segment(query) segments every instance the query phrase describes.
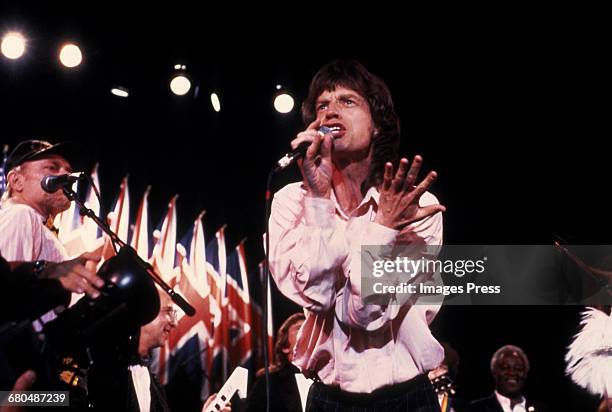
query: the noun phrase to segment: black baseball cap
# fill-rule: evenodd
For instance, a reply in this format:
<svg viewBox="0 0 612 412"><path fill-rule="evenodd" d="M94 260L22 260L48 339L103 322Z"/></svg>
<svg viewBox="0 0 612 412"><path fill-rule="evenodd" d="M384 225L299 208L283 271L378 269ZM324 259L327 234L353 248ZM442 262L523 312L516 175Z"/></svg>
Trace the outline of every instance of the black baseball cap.
<svg viewBox="0 0 612 412"><path fill-rule="evenodd" d="M73 162L75 158L74 148L73 145L67 142L62 142L54 144L43 140L27 140L19 143L8 156L5 169L5 174L8 174L9 171L27 161L35 160L50 154L57 154L63 157L74 166Z"/></svg>

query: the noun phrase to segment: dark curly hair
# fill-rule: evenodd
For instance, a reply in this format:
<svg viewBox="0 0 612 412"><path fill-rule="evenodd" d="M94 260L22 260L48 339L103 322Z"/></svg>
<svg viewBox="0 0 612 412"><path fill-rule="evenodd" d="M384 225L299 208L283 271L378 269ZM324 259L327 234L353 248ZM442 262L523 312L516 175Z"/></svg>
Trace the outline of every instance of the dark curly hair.
<svg viewBox="0 0 612 412"><path fill-rule="evenodd" d="M340 86L348 88L357 92L367 100L377 133L372 137L373 153L371 169L361 188L364 194L371 186L380 187L384 172L384 163L391 162L397 167L400 136L400 122L395 110L390 92L384 81L379 77L371 73L359 61L348 59L331 61L321 68L312 79L307 97L304 101L301 108L302 118L305 124L310 124L316 117L316 99L325 91L331 91Z"/></svg>
<svg viewBox="0 0 612 412"><path fill-rule="evenodd" d="M288 363L287 354L283 351L288 347L289 341L289 331L290 327L297 323L305 320L305 316L304 313L299 312L288 317L278 330L276 339L274 347L274 363L279 369L284 367Z"/></svg>

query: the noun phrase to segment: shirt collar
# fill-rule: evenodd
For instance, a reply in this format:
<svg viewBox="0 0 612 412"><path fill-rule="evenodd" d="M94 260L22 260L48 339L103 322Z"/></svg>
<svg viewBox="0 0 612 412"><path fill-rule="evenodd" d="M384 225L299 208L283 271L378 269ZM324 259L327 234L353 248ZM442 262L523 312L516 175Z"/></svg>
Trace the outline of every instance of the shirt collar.
<svg viewBox="0 0 612 412"><path fill-rule="evenodd" d="M375 209L377 209L379 198L379 193L377 189L373 186L368 189L365 195L358 207L349 215L344 212L340 206L333 190L331 192L331 199L338 215L347 221L351 216L359 216L364 214L372 207Z"/></svg>
<svg viewBox="0 0 612 412"><path fill-rule="evenodd" d="M496 390L494 392L497 399L500 404L504 410L513 410L513 408L511 408L511 399L502 395ZM519 405L526 409L526 400L522 395L521 398L521 402L520 402L514 406Z"/></svg>

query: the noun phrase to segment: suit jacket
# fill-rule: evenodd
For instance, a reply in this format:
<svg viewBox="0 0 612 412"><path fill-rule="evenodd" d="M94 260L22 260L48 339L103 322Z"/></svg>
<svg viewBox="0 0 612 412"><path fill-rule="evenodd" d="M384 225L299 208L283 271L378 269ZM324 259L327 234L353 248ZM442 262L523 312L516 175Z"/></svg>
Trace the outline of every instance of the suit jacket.
<svg viewBox="0 0 612 412"><path fill-rule="evenodd" d="M294 366L290 364L270 374L270 411L279 412L302 412L302 408L296 380L294 375L300 371ZM249 394L245 411L250 412L265 411L265 400L266 396L265 389L265 375L257 378Z"/></svg>
<svg viewBox="0 0 612 412"><path fill-rule="evenodd" d="M153 412L169 412L170 410L169 406L167 403L165 392L163 388L157 379L156 375L152 374L149 369L151 398L150 411ZM129 410L140 411L139 407L138 400L133 382L131 373L128 373L129 386L128 393L127 405L129 405Z"/></svg>
<svg viewBox="0 0 612 412"><path fill-rule="evenodd" d="M495 392L489 396L472 402L468 410L470 412L504 412L495 395ZM528 412L530 407L532 407L534 412L542 412L547 410L540 404L536 404L526 399L526 408Z"/></svg>
<svg viewBox="0 0 612 412"><path fill-rule="evenodd" d="M140 410L131 372L128 368L131 362L122 362L123 359L113 364L110 360L101 366L98 362L98 367L90 369L88 376L89 388L89 395L95 411L114 411L139 412ZM164 390L155 376L149 369L151 399L150 412L166 412L170 411Z"/></svg>

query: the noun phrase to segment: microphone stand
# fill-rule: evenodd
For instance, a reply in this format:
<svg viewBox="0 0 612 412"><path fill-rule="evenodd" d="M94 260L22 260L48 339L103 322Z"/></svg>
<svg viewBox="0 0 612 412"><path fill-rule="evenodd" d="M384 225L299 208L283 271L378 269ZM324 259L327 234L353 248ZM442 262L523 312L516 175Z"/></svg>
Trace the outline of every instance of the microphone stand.
<svg viewBox="0 0 612 412"><path fill-rule="evenodd" d="M156 283L168 294L174 303L178 306L189 316L193 316L196 312L195 308L191 305L180 295L171 288L168 284L164 282L160 275L157 274L151 265L140 257L133 248L120 239L111 229L108 224L102 220L78 198L78 195L67 185L62 188L64 194L72 201L76 203L82 215L86 215L94 221L102 231L108 235L113 243L120 246L121 250L125 250L129 252L137 263L144 269L153 280Z"/></svg>

